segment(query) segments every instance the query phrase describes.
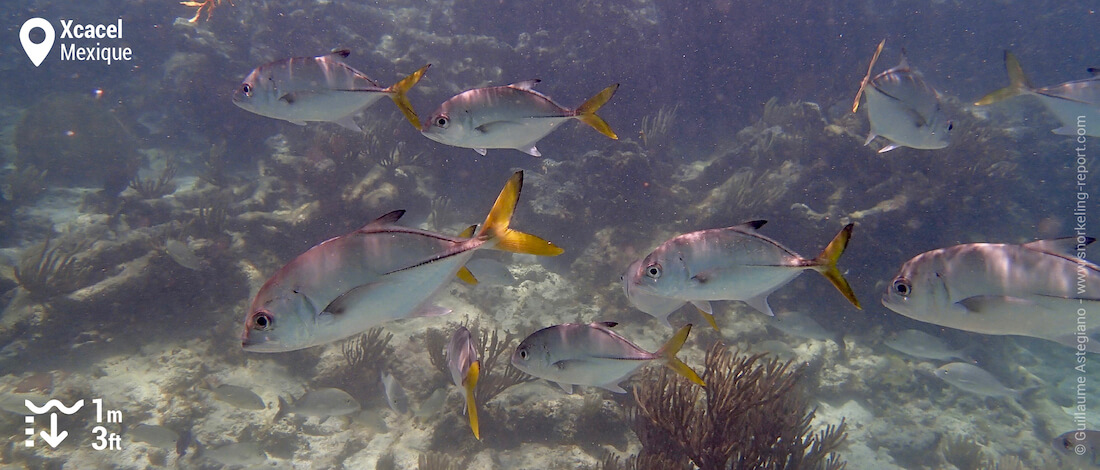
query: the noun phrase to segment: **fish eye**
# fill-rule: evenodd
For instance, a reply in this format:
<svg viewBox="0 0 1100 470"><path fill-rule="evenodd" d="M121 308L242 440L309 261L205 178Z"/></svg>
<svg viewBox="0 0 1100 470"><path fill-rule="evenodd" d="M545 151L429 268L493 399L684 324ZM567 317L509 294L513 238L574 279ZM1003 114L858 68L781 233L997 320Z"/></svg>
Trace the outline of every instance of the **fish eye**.
<svg viewBox="0 0 1100 470"><path fill-rule="evenodd" d="M645 275L655 280L660 279L662 272L662 268L660 264L652 264L646 268Z"/></svg>
<svg viewBox="0 0 1100 470"><path fill-rule="evenodd" d="M903 297L908 297L911 292L911 284L909 280L904 278L897 278L893 283L892 287L895 293Z"/></svg>
<svg viewBox="0 0 1100 470"><path fill-rule="evenodd" d="M445 115L440 115L435 119L434 124L439 127L446 129L449 124L449 118Z"/></svg>
<svg viewBox="0 0 1100 470"><path fill-rule="evenodd" d="M246 83L242 85L241 90L246 96L251 97L252 93L252 87L250 84Z"/></svg>
<svg viewBox="0 0 1100 470"><path fill-rule="evenodd" d="M949 121L947 128L948 132L949 131L953 130L953 122L951 121Z"/></svg>
<svg viewBox="0 0 1100 470"><path fill-rule="evenodd" d="M520 349L519 354L521 359L523 360L527 360L528 356L528 353L526 349L524 348L525 349Z"/></svg>
<svg viewBox="0 0 1100 470"><path fill-rule="evenodd" d="M253 329L260 331L265 331L269 329L273 326L274 320L270 313L265 311L261 311L254 314L252 318L253 325Z"/></svg>

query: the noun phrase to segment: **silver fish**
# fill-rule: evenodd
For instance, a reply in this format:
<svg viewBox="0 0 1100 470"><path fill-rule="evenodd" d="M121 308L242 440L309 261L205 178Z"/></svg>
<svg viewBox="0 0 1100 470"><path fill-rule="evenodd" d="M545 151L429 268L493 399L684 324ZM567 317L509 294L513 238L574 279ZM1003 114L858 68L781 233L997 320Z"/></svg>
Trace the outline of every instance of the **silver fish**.
<svg viewBox="0 0 1100 470"><path fill-rule="evenodd" d="M289 403L279 396L279 408L274 418L276 422L288 413L308 417L317 417L342 416L356 412L361 409L360 405L349 393L337 388L323 388L308 392L300 398Z"/></svg>
<svg viewBox="0 0 1100 470"><path fill-rule="evenodd" d="M350 234L325 241L302 254L275 273L257 293L246 316L241 345L248 352L283 352L324 344L358 334L388 321L415 316L436 315L450 311L427 304L428 300L461 270L466 272L463 266L477 250L485 248L547 256L558 255L563 251L551 243L532 235L510 229L509 225L522 187L522 172L516 172L505 186L478 233L471 238L453 236L394 225L405 211L391 212Z"/></svg>
<svg viewBox="0 0 1100 470"><path fill-rule="evenodd" d="M1078 464L1086 464L1096 467L1100 467L1100 431L1086 429L1075 431L1070 431L1062 434L1052 440L1052 447L1058 455L1065 459Z"/></svg>
<svg viewBox="0 0 1100 470"><path fill-rule="evenodd" d="M884 344L894 350L914 357L944 361L955 359L966 361L971 360L962 351L952 349L939 338L921 331L909 329L899 332L892 337L884 341Z"/></svg>
<svg viewBox="0 0 1100 470"><path fill-rule="evenodd" d="M250 389L238 386L224 384L214 388L212 391L215 399L229 404L239 408L250 410L261 410L266 409L266 405L262 398L255 393Z"/></svg>
<svg viewBox="0 0 1100 470"><path fill-rule="evenodd" d="M991 397L1007 397L1018 398L1022 391L1009 388L1004 385L993 375L981 368L970 363L954 362L939 367L933 372L937 377L955 387L977 395Z"/></svg>
<svg viewBox="0 0 1100 470"><path fill-rule="evenodd" d="M474 258L467 263L466 266L477 280L492 285L513 285L516 279L505 265L496 259L486 258Z"/></svg>
<svg viewBox="0 0 1100 470"><path fill-rule="evenodd" d="M780 312L774 316L766 318L767 324L772 327L781 331L786 334L796 337L819 340L830 340L837 341L837 334L827 330L812 318L805 314L794 311Z"/></svg>
<svg viewBox="0 0 1100 470"><path fill-rule="evenodd" d="M267 459L266 453L255 443L233 443L210 449L205 451L204 456L224 465L232 467L258 465L265 462Z"/></svg>
<svg viewBox="0 0 1100 470"><path fill-rule="evenodd" d="M1100 325L1080 322L1079 309L1089 312L1100 311L1100 267L1076 256L1094 239L1082 237L1081 245L1073 238L1035 241L1024 245L979 243L959 245L923 253L906 262L890 284L882 298L883 305L897 313L916 320L953 328L990 335L1018 335L1045 339L1099 353Z"/></svg>
<svg viewBox="0 0 1100 470"><path fill-rule="evenodd" d="M1064 126L1051 131L1059 135L1077 135L1079 129L1089 136L1100 137L1100 126L1092 125L1079 127L1079 120L1092 124L1100 121L1100 69L1090 67L1089 71L1093 76L1085 79L1072 81L1048 87L1037 88L1033 86L1024 73L1018 60L1011 52L1005 51L1004 60L1010 83L1008 87L993 92L980 98L974 105L982 106L991 104L1019 95L1028 95L1036 97Z"/></svg>
<svg viewBox="0 0 1100 470"><path fill-rule="evenodd" d="M383 371L381 374L381 379L388 406L397 413L404 414L408 412L408 397L403 387L396 380L393 375Z"/></svg>
<svg viewBox="0 0 1100 470"><path fill-rule="evenodd" d="M174 239L168 239L165 243L165 250L169 257L178 264L186 268L197 271L202 269L203 263L201 259L190 248L187 243Z"/></svg>
<svg viewBox="0 0 1100 470"><path fill-rule="evenodd" d="M687 338L692 325L688 324L681 328L657 352L647 352L611 330L615 322L584 324L561 324L539 330L525 338L513 353L511 360L514 366L528 374L554 382L568 393L572 393L573 385L596 386L617 393L627 392L618 384L640 368L653 361L661 361L674 371L702 386L704 382L692 369L676 357Z"/></svg>
<svg viewBox="0 0 1100 470"><path fill-rule="evenodd" d="M889 144L878 151L882 153L901 147L920 149L941 149L949 145L949 135L953 127L952 121L948 120L941 106L938 92L928 85L919 74L911 70L904 53L899 65L872 77L871 74L885 43L884 39L878 46L859 88L852 109L853 114L858 110L861 96L865 95L870 129L865 145L880 136L888 140Z"/></svg>
<svg viewBox="0 0 1100 470"><path fill-rule="evenodd" d="M466 412L472 430L476 438L480 440L479 422L476 405L476 397L475 390L479 378L480 362L476 345L469 330L461 325L452 335L451 339L446 348L445 353L449 370L452 378L452 382L462 390L466 406Z"/></svg>
<svg viewBox="0 0 1100 470"><path fill-rule="evenodd" d="M352 120L355 114L375 103L384 96L389 96L412 124L419 129L419 119L405 95L419 81L430 65L427 65L390 87L382 87L363 73L342 62L351 52L347 50L340 50L316 57L299 57L275 61L256 68L245 79L232 96L234 104L253 113L302 125L309 121L332 122L358 132L363 130Z"/></svg>
<svg viewBox="0 0 1100 470"><path fill-rule="evenodd" d="M453 97L443 103L421 127L422 133L430 139L451 146L473 149L484 156L489 148L506 148L519 150L535 157L541 156L535 144L567 120L578 119L610 138L617 139L616 135L605 121L595 112L610 100L619 84L609 86L575 109L564 108L546 96L532 89L540 80L528 80L510 85L468 90Z"/></svg>
<svg viewBox="0 0 1100 470"><path fill-rule="evenodd" d="M176 449L178 441L180 440L180 435L171 429L157 425L139 424L124 432L133 442L142 442L148 444L153 447L166 450Z"/></svg>
<svg viewBox="0 0 1100 470"><path fill-rule="evenodd" d="M852 224L846 225L816 258L807 259L756 231L767 222L758 220L731 227L698 231L677 236L665 242L644 258L630 265L623 277L624 289L629 301L637 308L658 318L666 325L673 306L689 301L701 312L716 330L711 300L740 300L770 316L774 315L767 301L768 295L786 284L804 270L811 269L822 273L854 305L859 308L857 299L836 265L851 236Z"/></svg>

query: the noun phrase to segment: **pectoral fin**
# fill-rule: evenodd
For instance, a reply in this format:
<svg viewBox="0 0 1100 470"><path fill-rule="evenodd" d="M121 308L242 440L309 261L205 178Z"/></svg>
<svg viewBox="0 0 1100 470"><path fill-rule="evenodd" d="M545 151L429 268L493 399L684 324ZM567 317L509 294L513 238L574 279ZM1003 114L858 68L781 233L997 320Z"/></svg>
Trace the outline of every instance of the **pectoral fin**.
<svg viewBox="0 0 1100 470"><path fill-rule="evenodd" d="M475 127L474 129L482 134L505 133L511 132L517 130L522 127L520 124L512 121L491 121Z"/></svg>
<svg viewBox="0 0 1100 470"><path fill-rule="evenodd" d="M322 315L341 316L348 312L357 311L368 306L371 301L391 287L392 282L384 281L379 281L361 285L353 288L343 293L327 305L319 314Z"/></svg>
<svg viewBox="0 0 1100 470"><path fill-rule="evenodd" d="M958 305L965 309L967 313L974 314L988 314L992 313L1016 315L1024 315L1033 314L1040 310L1048 310L1040 304L1030 300L1017 297L987 295L970 297L957 302Z"/></svg>

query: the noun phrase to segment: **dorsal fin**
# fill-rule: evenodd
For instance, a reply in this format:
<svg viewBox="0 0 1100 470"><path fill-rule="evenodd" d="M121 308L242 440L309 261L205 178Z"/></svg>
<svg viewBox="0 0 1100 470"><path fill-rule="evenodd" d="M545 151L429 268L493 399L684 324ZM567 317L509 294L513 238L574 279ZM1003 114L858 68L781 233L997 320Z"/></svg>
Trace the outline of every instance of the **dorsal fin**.
<svg viewBox="0 0 1100 470"><path fill-rule="evenodd" d="M332 56L335 58L347 58L350 54L350 49L337 49L325 55Z"/></svg>
<svg viewBox="0 0 1100 470"><path fill-rule="evenodd" d="M901 48L901 59L899 63L893 70L910 70L910 66L907 57L907 52L905 48Z"/></svg>
<svg viewBox="0 0 1100 470"><path fill-rule="evenodd" d="M1078 241L1076 237L1063 237L1054 239L1040 240L1035 241L1024 244L1023 246L1030 249L1059 256L1075 256L1078 246ZM1083 244L1088 245L1094 242L1096 239L1092 237L1084 237Z"/></svg>
<svg viewBox="0 0 1100 470"><path fill-rule="evenodd" d="M542 81L539 79L530 79L510 84L509 86L515 88L525 90L532 90L535 85Z"/></svg>
<svg viewBox="0 0 1100 470"><path fill-rule="evenodd" d="M765 220L751 220L753 221L748 221L741 224L735 226L735 228L757 230L763 226L768 222Z"/></svg>
<svg viewBox="0 0 1100 470"><path fill-rule="evenodd" d="M394 224L402 217L406 211L404 210L395 210L383 215L363 226L362 230L366 228Z"/></svg>

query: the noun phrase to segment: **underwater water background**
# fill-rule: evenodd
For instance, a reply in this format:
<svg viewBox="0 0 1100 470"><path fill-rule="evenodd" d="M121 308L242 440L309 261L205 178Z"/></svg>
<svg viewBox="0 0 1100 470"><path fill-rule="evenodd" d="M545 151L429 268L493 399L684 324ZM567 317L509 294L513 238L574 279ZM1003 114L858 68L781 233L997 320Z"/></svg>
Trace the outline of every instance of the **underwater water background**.
<svg viewBox="0 0 1100 470"><path fill-rule="evenodd" d="M700 369L706 349L718 341L745 353L777 339L804 372L800 387L817 413L814 429L846 419L848 438L835 452L853 469L1088 468L1097 462L1066 457L1050 441L1078 424L1061 409L1073 404L1074 350L1038 339L981 335L913 321L884 308L878 300L901 264L921 252L966 242L1018 243L1074 235L1076 141L1050 132L1059 122L1029 97L977 109L975 99L1008 84L1002 53L1015 52L1032 82L1040 87L1088 77L1087 68L1100 66L1096 4L1052 1L701 1L591 0L575 2L448 1L394 2L235 0L189 22L196 9L171 1L11 2L0 7L6 34L0 44L0 306L1 468L417 468L419 456L435 452L453 458L456 468L612 468L602 460L641 452L626 411L633 399L588 386L569 396L545 380L518 384L487 402L481 442L470 435L455 386L430 363L428 330L446 334L469 320L516 341L545 326L569 322L617 321L617 332L653 352L675 331L630 306L618 281L628 265L673 235L765 218L763 233L805 256L816 255L845 223L857 224L840 266L863 306L859 311L814 273L801 276L769 297L776 312L802 312L844 339L798 338L765 326L764 316L740 302L716 302L717 333L689 307L672 314L672 325L697 324L681 358ZM451 315L383 324L391 347L351 368L339 343L278 354L245 353L239 344L242 319L262 282L299 253L398 208L409 211L401 223L453 234L483 219L503 181L523 169L526 183L513 225L562 246L566 253L553 259L479 252L509 268L511 277L473 287L454 282L439 295ZM251 69L274 60L323 54L342 47L352 52L345 62L387 86L429 62L432 68L408 96L422 119L449 97L468 89L541 78L536 89L571 109L613 82L621 87L600 113L620 138L609 140L581 123L567 123L539 142L540 159L509 149L490 149L486 156L419 137L387 99L359 114L360 134L327 122L300 126L246 112L232 104L232 93ZM907 59L939 93L954 127L951 145L941 150L899 149L883 154L865 145L867 113L849 111L876 44L886 38L877 72ZM20 25L31 18L125 25L122 39L102 39L103 46L131 47L134 59L112 63L61 61L57 44L39 67L30 63L19 42ZM938 335L1015 389L1038 388L1020 400L970 395L927 374L941 363L903 355L882 345L887 336L908 328ZM29 393L67 403L98 398L124 418L103 428L121 436L121 449L95 450L97 432L87 410L59 420L70 436L53 450L42 440L27 448L26 419L7 405ZM356 415L272 420L281 401L324 387L345 388L363 407ZM393 371L420 412L405 416L387 408L378 370ZM247 410L214 396L224 383L247 388L267 403L264 410ZM175 443L136 442L130 435L137 424L164 426L179 435ZM27 289L27 272L55 256L53 284ZM227 455L212 452L238 442L259 446Z"/></svg>

